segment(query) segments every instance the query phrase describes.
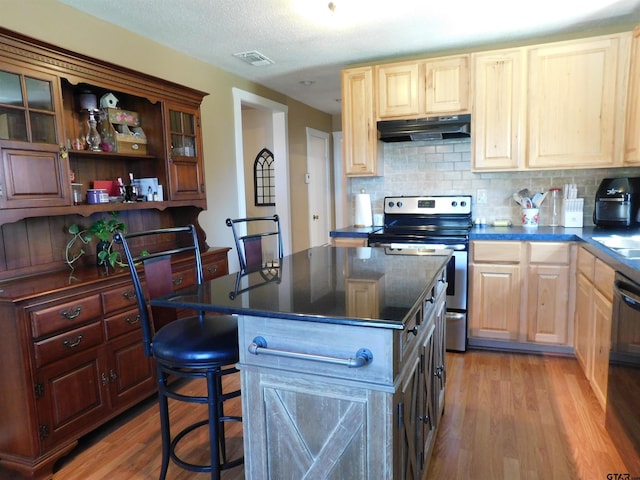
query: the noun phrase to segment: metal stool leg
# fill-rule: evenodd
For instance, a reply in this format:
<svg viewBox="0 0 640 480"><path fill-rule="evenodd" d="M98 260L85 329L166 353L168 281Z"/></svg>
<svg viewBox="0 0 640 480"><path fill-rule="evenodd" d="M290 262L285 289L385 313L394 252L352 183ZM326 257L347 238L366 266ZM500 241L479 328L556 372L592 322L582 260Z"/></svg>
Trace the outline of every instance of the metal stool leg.
<svg viewBox="0 0 640 480"><path fill-rule="evenodd" d="M168 399L165 394L165 390L167 383L167 376L159 367L158 372L158 396L161 427L162 449L162 463L160 475L160 480L165 480L168 468L170 457L170 443L171 445L169 416L168 403Z"/></svg>

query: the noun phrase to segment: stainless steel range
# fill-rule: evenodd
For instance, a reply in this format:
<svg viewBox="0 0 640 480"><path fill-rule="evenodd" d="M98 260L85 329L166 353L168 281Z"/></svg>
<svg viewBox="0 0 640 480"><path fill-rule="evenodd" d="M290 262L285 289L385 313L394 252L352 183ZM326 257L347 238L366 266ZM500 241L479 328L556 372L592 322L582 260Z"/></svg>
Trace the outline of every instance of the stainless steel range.
<svg viewBox="0 0 640 480"><path fill-rule="evenodd" d="M384 227L380 230L370 234L368 238L368 246L386 247L392 250L413 249L450 249L454 252L447 268L448 281L447 296L447 350L465 351L467 340L467 307L469 231L472 227L471 196L456 195L454 196L414 196L384 197Z"/></svg>

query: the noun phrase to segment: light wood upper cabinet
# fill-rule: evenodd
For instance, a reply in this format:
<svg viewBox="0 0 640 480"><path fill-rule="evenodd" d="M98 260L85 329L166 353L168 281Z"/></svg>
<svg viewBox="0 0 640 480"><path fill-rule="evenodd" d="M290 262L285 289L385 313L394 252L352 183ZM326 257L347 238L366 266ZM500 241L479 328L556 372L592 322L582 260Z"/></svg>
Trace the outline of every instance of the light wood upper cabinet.
<svg viewBox="0 0 640 480"><path fill-rule="evenodd" d="M468 113L470 109L469 90L470 92L469 55L463 55L426 60L396 63L377 66L377 110L379 120L410 118L448 114Z"/></svg>
<svg viewBox="0 0 640 480"><path fill-rule="evenodd" d="M472 55L474 88L472 127L473 170L516 170L522 161L524 151L523 110L524 106L523 49L478 53Z"/></svg>
<svg viewBox="0 0 640 480"><path fill-rule="evenodd" d="M342 71L342 117L343 139L343 159L346 176L373 176L378 175L377 129L374 105L374 67L360 67Z"/></svg>
<svg viewBox="0 0 640 480"><path fill-rule="evenodd" d="M470 113L469 94L470 77L469 72L469 55L463 55L425 61L426 95L426 115L433 115L461 113Z"/></svg>
<svg viewBox="0 0 640 480"><path fill-rule="evenodd" d="M528 144L527 167L532 168L585 167L610 167L621 163L622 153L622 127L624 119L624 108L626 68L629 36L623 34L538 46L528 50Z"/></svg>
<svg viewBox="0 0 640 480"><path fill-rule="evenodd" d="M404 117L416 117L424 111L423 84L424 86L423 64L415 61L376 66L376 70L378 85L377 89L378 93L377 100L378 117L382 119Z"/></svg>
<svg viewBox="0 0 640 480"><path fill-rule="evenodd" d="M626 114L626 127L624 157L624 162L631 165L636 164L640 164L640 26L637 26L632 33L629 81L629 85Z"/></svg>

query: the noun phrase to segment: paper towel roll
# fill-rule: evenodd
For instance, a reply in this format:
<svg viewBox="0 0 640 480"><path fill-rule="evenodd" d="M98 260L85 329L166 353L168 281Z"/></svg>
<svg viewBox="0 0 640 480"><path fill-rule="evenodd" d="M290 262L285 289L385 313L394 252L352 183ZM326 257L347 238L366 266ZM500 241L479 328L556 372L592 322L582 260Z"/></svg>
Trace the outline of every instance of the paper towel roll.
<svg viewBox="0 0 640 480"><path fill-rule="evenodd" d="M355 210L355 227L368 227L372 226L372 211L370 195L365 193L361 193L356 195Z"/></svg>

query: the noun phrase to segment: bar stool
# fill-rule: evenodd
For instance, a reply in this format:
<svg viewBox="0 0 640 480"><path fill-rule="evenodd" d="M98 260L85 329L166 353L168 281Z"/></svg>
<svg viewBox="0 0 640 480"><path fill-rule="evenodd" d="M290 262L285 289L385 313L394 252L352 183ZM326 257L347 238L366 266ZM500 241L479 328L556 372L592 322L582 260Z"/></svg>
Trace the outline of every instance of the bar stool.
<svg viewBox="0 0 640 480"><path fill-rule="evenodd" d="M222 389L222 376L237 372L234 366L239 360L237 321L235 317L228 315L206 315L202 312L186 318L177 318L177 310L172 308L149 307L136 265L141 263L145 276L146 287L150 298L173 293L171 258L176 255L193 255L197 284L203 283L202 265L196 232L194 225L114 235L115 242L121 244L131 273L140 316L145 354L155 360L158 376L157 380L162 441L162 464L160 480L165 479L170 459L179 466L190 471L211 473L211 479L220 479L220 471L243 464L244 457L227 460L225 433L225 422L242 421L241 417L224 415L224 401L240 396L240 390L224 393ZM208 426L209 433L210 465L199 465L188 462L177 456L176 449L180 441L191 432L203 426ZM208 405L208 418L185 427L172 438L170 424L168 402L169 398L180 401ZM192 396L176 391L174 385L182 382L168 382L171 376L187 379L205 379L207 387L207 396ZM131 240L139 246L148 250L150 245L155 246L157 251L149 252L136 256L131 253Z"/></svg>
<svg viewBox="0 0 640 480"><path fill-rule="evenodd" d="M234 219L226 218L226 225L231 227L233 233L241 271L259 269L265 266L264 251L268 251L268 263L274 264L283 258L283 247L279 216L276 214L271 216ZM247 231L241 233L240 228ZM271 238L271 243L267 242Z"/></svg>

